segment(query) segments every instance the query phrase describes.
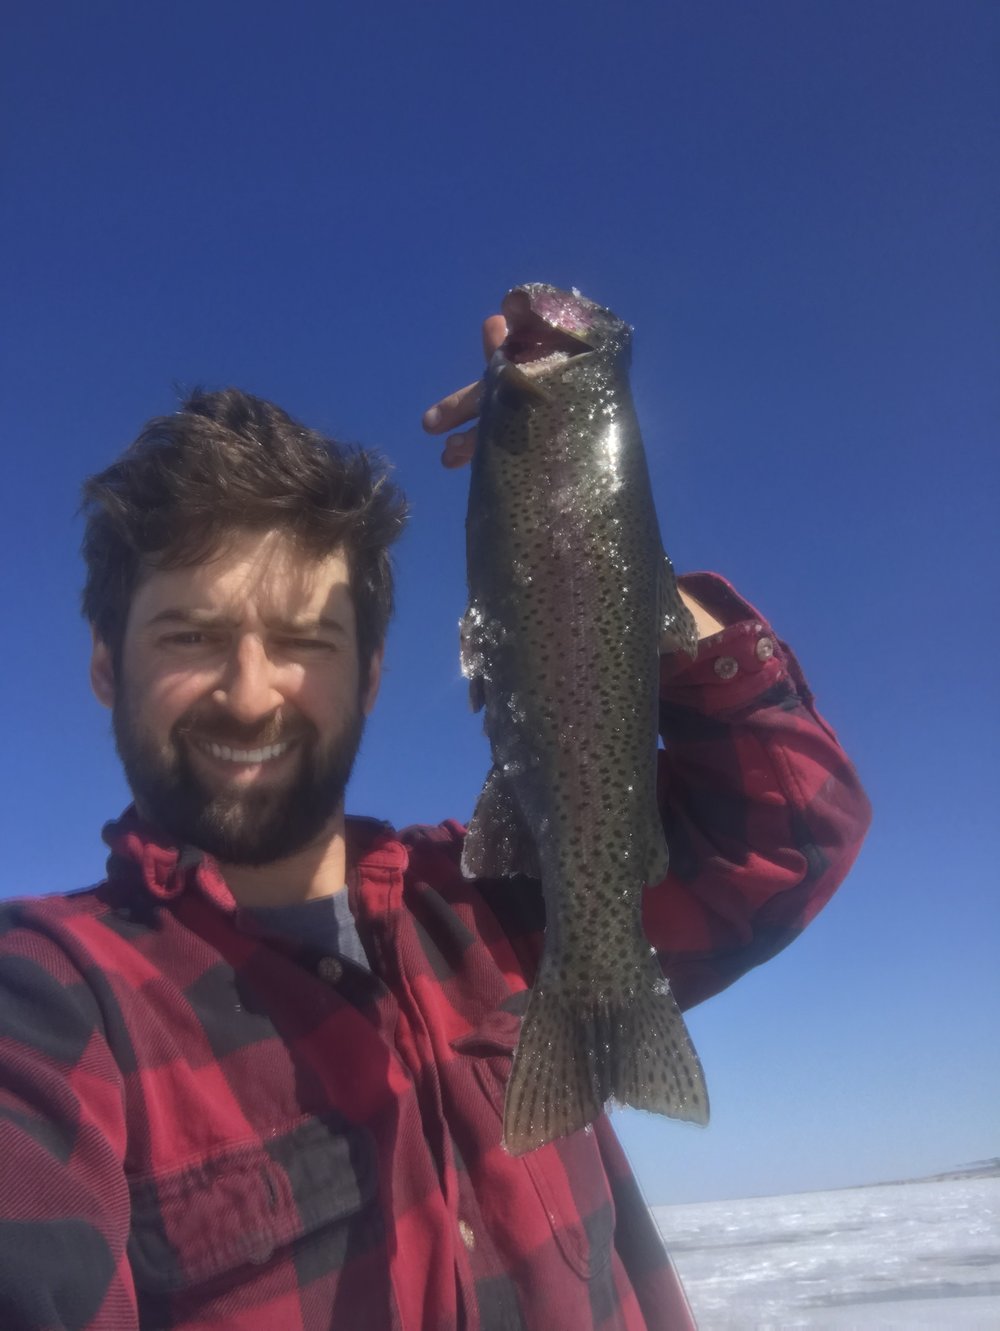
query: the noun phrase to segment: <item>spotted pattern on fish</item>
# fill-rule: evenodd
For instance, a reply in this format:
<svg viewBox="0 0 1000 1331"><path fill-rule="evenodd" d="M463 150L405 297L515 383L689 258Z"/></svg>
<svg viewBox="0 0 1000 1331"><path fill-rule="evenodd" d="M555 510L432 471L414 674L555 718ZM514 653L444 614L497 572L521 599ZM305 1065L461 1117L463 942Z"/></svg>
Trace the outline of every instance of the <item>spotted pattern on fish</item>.
<svg viewBox="0 0 1000 1331"><path fill-rule="evenodd" d="M548 915L544 954L522 1029L507 1094L504 1142L516 1154L591 1122L609 1098L697 1121L707 1120L707 1099L698 1058L639 924L643 884L663 879L668 859L655 794L658 661L662 633L693 651L696 634L663 551L627 375L631 331L616 316L577 295L536 284L514 290L505 308L512 333L489 367L471 480L467 525L469 604L462 626L463 662L474 707L482 707L494 763L470 825L463 864L469 875L540 874Z"/></svg>

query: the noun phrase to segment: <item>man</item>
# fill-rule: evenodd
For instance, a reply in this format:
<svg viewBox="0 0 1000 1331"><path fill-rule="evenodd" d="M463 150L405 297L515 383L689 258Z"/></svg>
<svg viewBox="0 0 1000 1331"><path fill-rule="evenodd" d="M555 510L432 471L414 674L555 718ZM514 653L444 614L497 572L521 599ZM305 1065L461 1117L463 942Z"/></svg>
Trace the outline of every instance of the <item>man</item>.
<svg viewBox="0 0 1000 1331"><path fill-rule="evenodd" d="M194 395L176 415L151 422L128 452L85 486L85 610L93 629L92 686L107 707L136 804L104 832L111 851L106 882L78 894L9 904L0 915L0 1321L4 1331L132 1328L554 1331L692 1326L682 1293L608 1122L515 1159L500 1146L503 1091L544 924L537 883L464 881L458 869L463 831L456 822L405 831L344 815L344 793L365 720L376 700L392 593L388 549L404 522L403 499L367 456L343 452L269 404L234 391ZM703 638L697 661L663 660L660 795L672 856L671 876L645 893L645 925L683 1007L709 996L784 946L827 900L852 862L867 823L867 802L793 659L758 614L719 578L701 574L683 583ZM425 425L444 434L474 417L474 387L432 408ZM446 465L467 461L474 441L467 432L445 444ZM485 324L488 350L503 337L502 319Z"/></svg>

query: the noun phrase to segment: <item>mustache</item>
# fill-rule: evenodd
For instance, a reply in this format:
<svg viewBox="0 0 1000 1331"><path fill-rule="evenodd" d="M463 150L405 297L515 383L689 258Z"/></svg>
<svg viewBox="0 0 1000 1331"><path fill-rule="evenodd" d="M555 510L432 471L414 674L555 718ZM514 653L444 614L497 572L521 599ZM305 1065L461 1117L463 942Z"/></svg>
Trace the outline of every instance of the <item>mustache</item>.
<svg viewBox="0 0 1000 1331"><path fill-rule="evenodd" d="M177 739L190 738L237 747L258 748L309 737L313 728L304 722L284 717L278 712L255 723L244 724L229 716L191 716L182 718L174 727L174 734Z"/></svg>

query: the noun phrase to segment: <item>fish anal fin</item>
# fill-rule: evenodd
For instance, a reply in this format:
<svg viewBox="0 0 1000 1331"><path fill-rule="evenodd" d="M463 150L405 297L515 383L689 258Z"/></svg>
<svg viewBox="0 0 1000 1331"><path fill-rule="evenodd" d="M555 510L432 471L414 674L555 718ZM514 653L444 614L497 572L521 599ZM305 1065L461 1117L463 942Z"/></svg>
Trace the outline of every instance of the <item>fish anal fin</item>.
<svg viewBox="0 0 1000 1331"><path fill-rule="evenodd" d="M538 855L534 840L521 814L514 794L499 768L495 767L490 771L478 800L464 843L461 866L463 874L470 878L498 878L522 875L538 878L540 874Z"/></svg>

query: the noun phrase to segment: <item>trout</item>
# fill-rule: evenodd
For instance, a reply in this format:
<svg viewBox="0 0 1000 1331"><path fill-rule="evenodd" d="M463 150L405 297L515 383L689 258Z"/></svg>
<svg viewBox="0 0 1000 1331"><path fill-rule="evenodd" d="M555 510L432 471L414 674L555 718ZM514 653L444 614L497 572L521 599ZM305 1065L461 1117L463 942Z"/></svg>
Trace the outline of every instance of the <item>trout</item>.
<svg viewBox="0 0 1000 1331"><path fill-rule="evenodd" d="M643 886L663 881L669 857L655 795L660 643L695 653L697 632L662 544L628 378L632 330L612 313L578 294L537 283L510 291L501 306L510 331L487 369L466 516L469 604L462 622L462 663L474 709L482 709L493 761L469 827L461 866L466 876L496 878L524 874L541 879L546 917L543 953L525 1013L506 1092L503 1132L506 1150L517 1156L586 1126L612 1101L691 1121L707 1123L708 1103L701 1066L684 1021L640 924Z"/></svg>

